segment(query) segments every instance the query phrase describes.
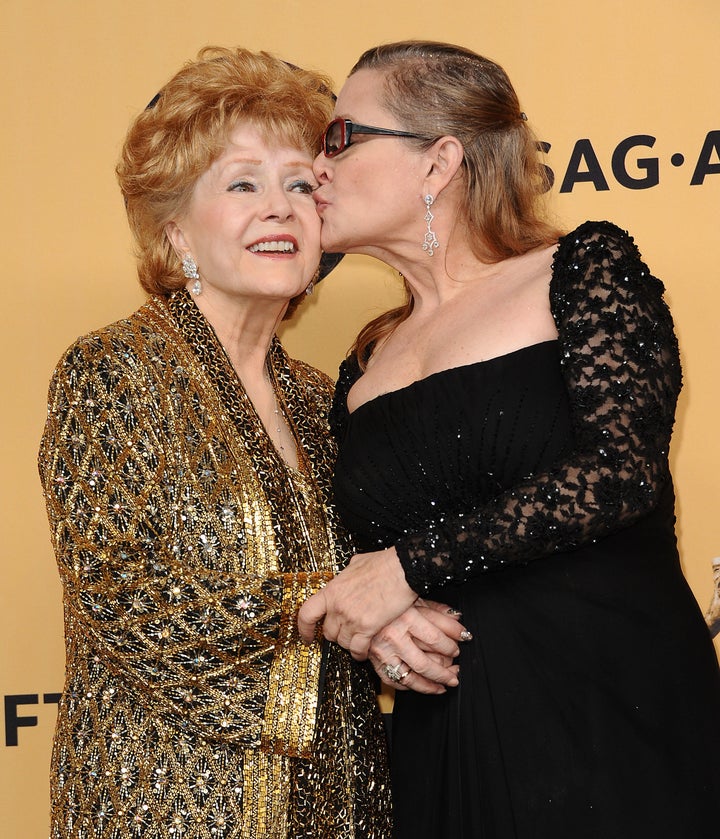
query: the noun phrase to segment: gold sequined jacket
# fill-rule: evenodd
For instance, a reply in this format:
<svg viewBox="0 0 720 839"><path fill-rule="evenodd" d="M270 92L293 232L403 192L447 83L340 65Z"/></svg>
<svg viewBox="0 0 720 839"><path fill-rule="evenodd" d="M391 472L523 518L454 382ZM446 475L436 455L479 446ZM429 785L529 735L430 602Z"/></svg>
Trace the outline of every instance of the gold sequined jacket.
<svg viewBox="0 0 720 839"><path fill-rule="evenodd" d="M387 773L382 728L368 672L337 646L301 643L295 617L300 603L321 586L347 557L348 545L337 529L329 496L334 450L325 422L332 388L324 374L288 357L275 338L267 361L279 402L297 439L300 468L292 471L276 452L214 333L187 293L181 290L167 299L153 298L131 317L78 340L64 355L53 374L39 464L64 595L66 672L52 759L52 839L254 839L279 838L378 839L389 836Z"/></svg>

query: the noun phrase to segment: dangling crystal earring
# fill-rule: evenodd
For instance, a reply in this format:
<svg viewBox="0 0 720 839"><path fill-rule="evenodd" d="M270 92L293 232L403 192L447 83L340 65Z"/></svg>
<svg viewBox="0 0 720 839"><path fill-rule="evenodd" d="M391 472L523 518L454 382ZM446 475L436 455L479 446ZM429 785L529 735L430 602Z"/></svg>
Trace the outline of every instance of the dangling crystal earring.
<svg viewBox="0 0 720 839"><path fill-rule="evenodd" d="M309 296L313 293L315 285L318 280L320 276L320 268L318 268L312 278L305 290L305 294Z"/></svg>
<svg viewBox="0 0 720 839"><path fill-rule="evenodd" d="M424 199L426 207L426 212L424 218L427 224L427 229L422 246L423 250L428 252L429 256L434 256L434 250L440 246L435 233L431 228L431 224L434 218L430 208L434 201L433 195L427 194Z"/></svg>
<svg viewBox="0 0 720 839"><path fill-rule="evenodd" d="M191 287L191 293L196 296L200 295L202 291L202 285L197 265L191 254L187 253L183 255L182 261L182 265L184 276L188 279L193 279L194 283Z"/></svg>

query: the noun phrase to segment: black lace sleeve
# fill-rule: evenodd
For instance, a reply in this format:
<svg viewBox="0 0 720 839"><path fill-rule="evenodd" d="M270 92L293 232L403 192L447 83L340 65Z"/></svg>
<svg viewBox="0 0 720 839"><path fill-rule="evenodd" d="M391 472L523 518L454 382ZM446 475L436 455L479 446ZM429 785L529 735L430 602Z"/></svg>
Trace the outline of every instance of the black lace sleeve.
<svg viewBox="0 0 720 839"><path fill-rule="evenodd" d="M456 583L510 563L522 563L551 553L570 550L630 524L651 510L669 477L668 451L681 379L678 349L671 316L662 298L663 284L650 274L630 236L608 222L588 222L561 240L554 261L550 297L562 352L562 369L569 395L575 445L565 461L546 473L536 475L468 514L434 522L426 532L405 537L396 545L409 585L419 593L451 581Z"/></svg>

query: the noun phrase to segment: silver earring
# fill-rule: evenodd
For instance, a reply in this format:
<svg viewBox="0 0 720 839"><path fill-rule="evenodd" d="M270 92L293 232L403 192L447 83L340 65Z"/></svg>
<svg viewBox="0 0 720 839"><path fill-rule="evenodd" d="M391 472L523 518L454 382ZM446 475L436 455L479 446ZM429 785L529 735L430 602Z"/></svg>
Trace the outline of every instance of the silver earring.
<svg viewBox="0 0 720 839"><path fill-rule="evenodd" d="M423 250L428 252L429 256L434 256L434 250L440 246L435 233L431 228L431 224L434 218L430 208L434 201L433 195L427 194L424 199L426 207L426 212L424 218L427 225L427 229L422 246Z"/></svg>
<svg viewBox="0 0 720 839"><path fill-rule="evenodd" d="M193 279L194 283L191 287L191 293L196 296L200 295L202 291L202 285L197 265L191 254L187 253L183 255L182 261L182 265L184 276L188 279Z"/></svg>
<svg viewBox="0 0 720 839"><path fill-rule="evenodd" d="M305 290L305 294L309 296L313 293L315 285L318 280L320 276L320 268L318 268L309 283Z"/></svg>

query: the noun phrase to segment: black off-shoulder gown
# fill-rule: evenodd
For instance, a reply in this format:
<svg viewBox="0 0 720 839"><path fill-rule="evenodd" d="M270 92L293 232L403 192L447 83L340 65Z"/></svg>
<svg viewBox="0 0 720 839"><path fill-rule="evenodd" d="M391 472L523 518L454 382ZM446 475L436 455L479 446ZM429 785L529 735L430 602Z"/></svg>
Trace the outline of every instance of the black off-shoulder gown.
<svg viewBox="0 0 720 839"><path fill-rule="evenodd" d="M553 269L551 304L560 339L526 347L504 356L444 371L377 398L347 415L346 394L361 373L351 360L342 367L332 422L341 443L335 481L337 505L361 552L396 544L409 582L420 593L457 607L473 636L460 653L460 686L438 697L398 691L395 699L392 752L395 835L404 839L697 839L716 835L720 824L720 678L709 632L681 571L674 532L674 496L667 465L667 450L681 378L672 322L662 300L662 285L648 272L629 236L608 223L587 223L560 242Z"/></svg>

